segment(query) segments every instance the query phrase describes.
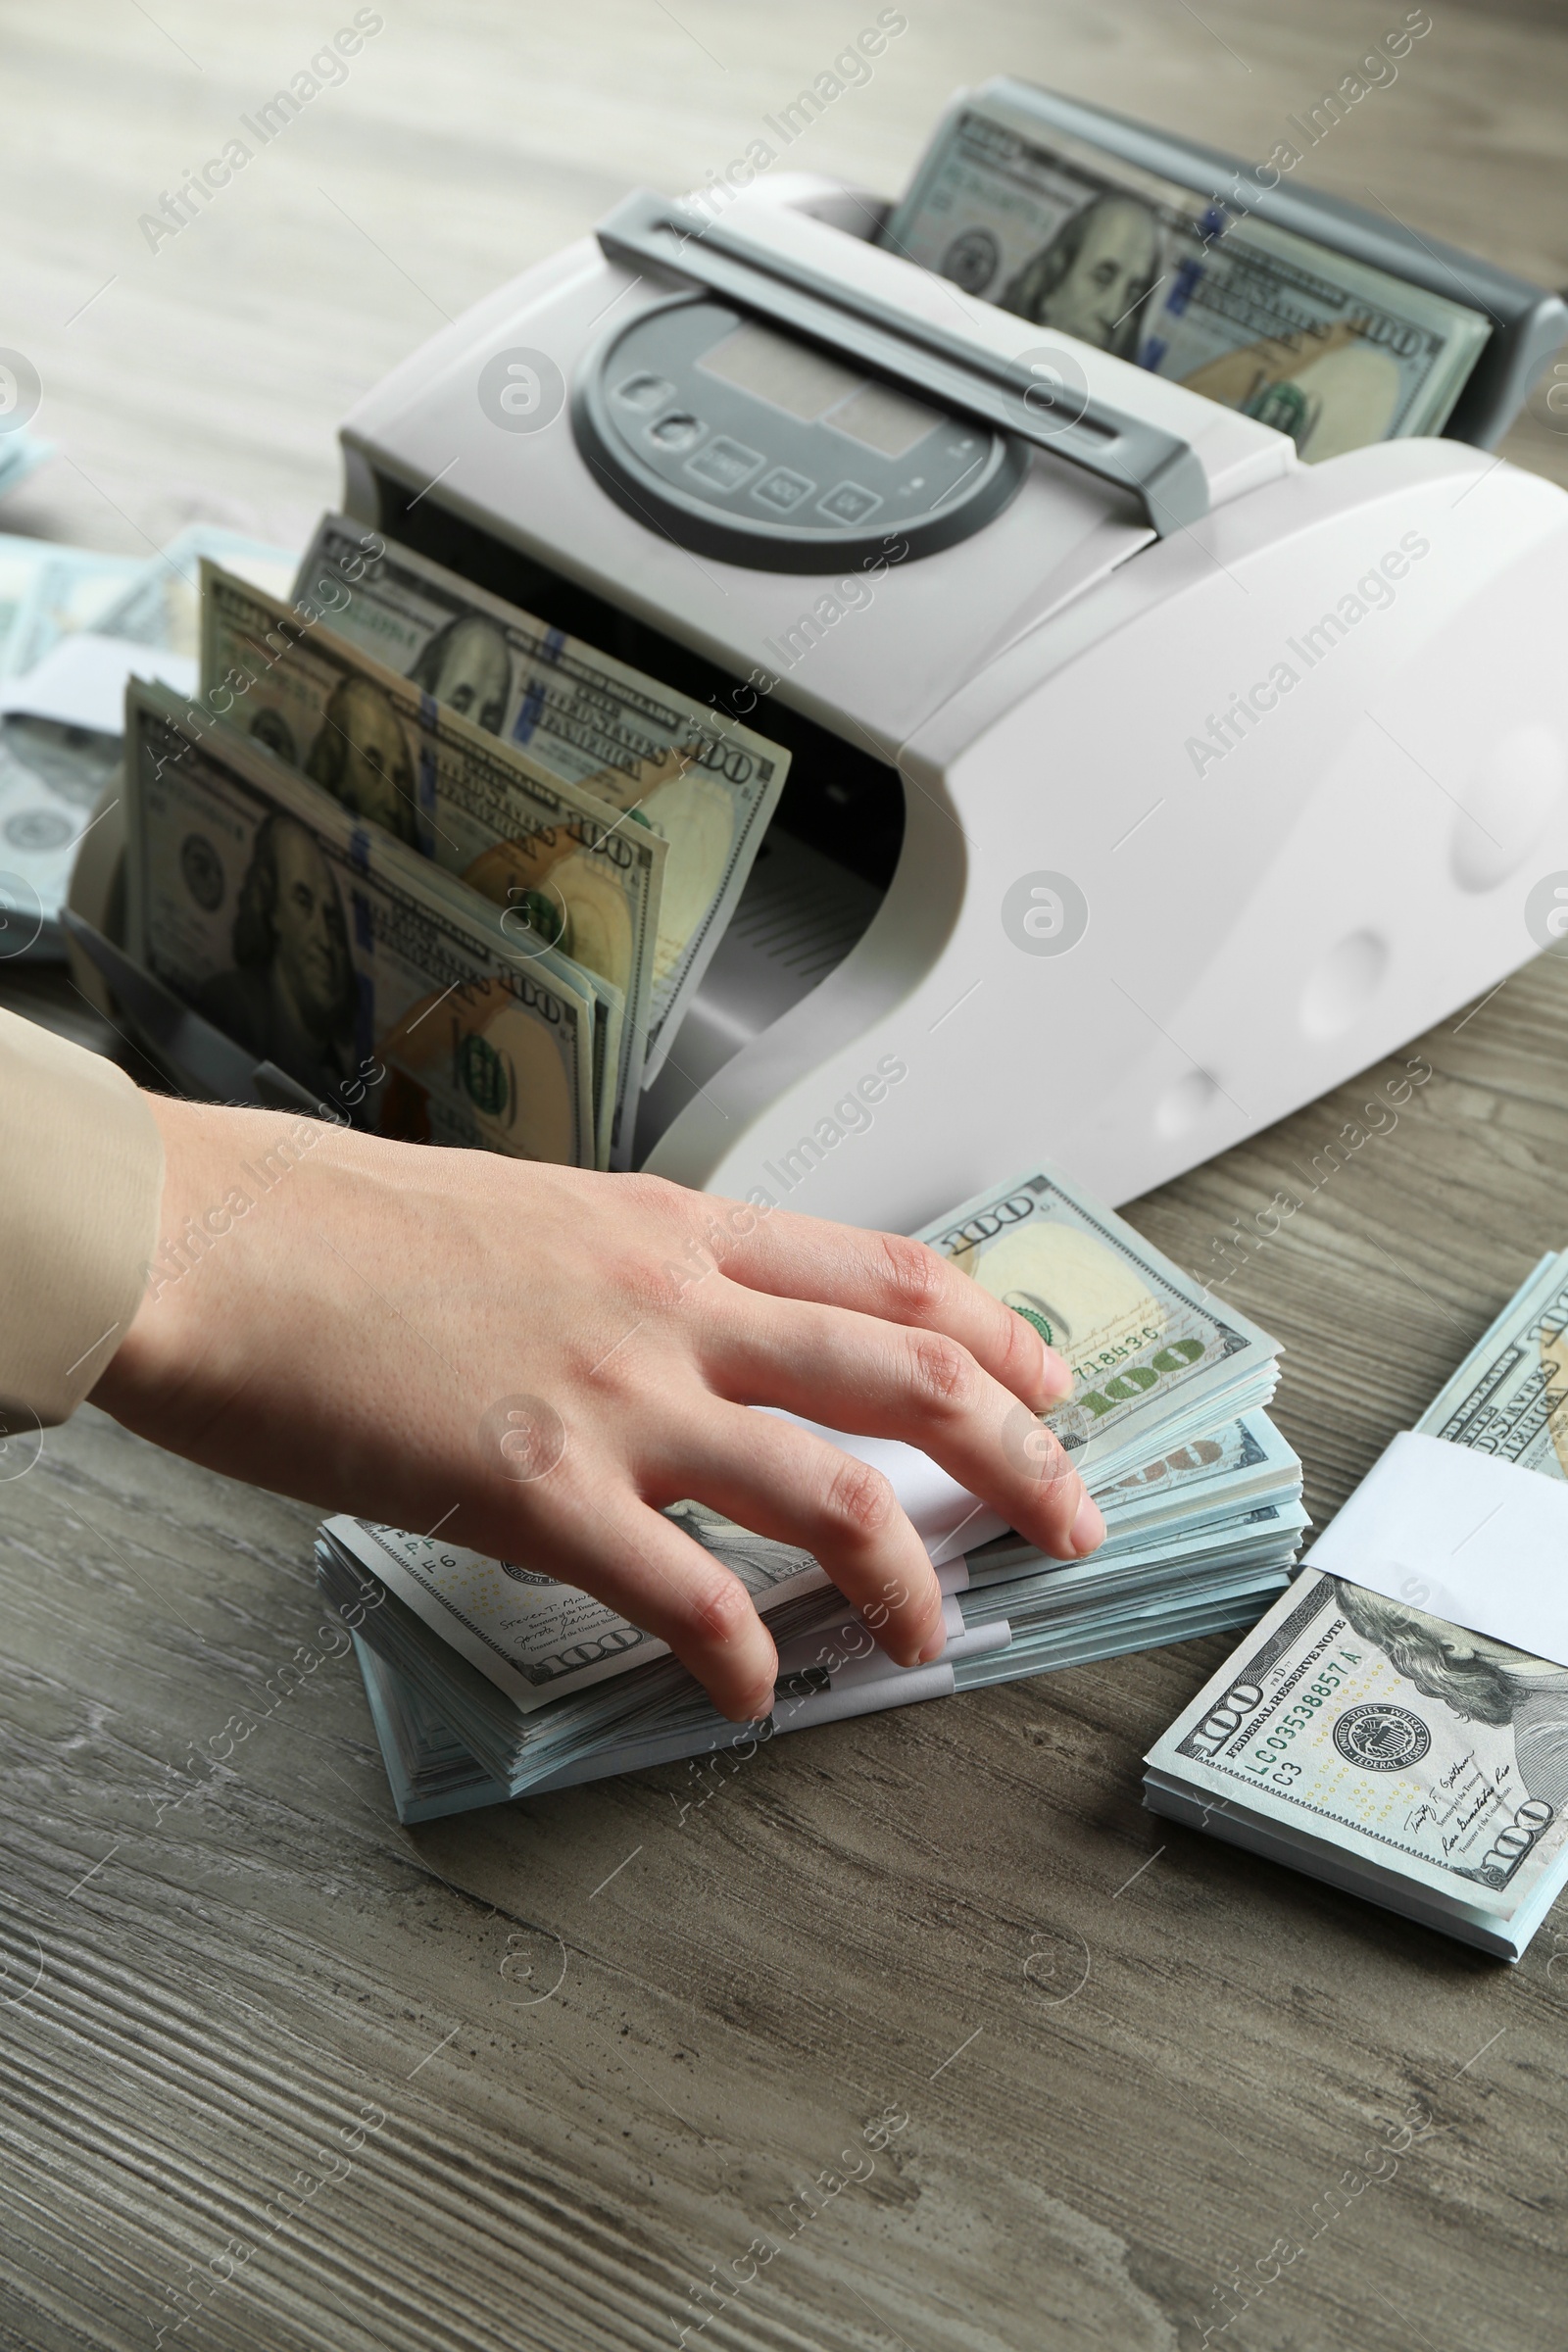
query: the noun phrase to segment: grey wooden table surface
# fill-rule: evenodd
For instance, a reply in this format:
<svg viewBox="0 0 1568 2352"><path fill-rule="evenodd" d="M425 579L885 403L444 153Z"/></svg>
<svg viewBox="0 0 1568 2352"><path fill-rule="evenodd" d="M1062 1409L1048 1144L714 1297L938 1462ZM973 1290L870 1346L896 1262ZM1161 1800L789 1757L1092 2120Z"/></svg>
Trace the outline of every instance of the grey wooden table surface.
<svg viewBox="0 0 1568 2352"><path fill-rule="evenodd" d="M89 1407L0 1494L0 2341L28 2347L651 2348L1197 2351L1207 2328L1238 2350L1558 2345L1568 2204L1568 1932L1549 1924L1514 1971L1144 1814L1139 1757L1224 1652L1204 1642L821 1731L766 1750L683 1815L684 1766L407 1833L395 1824L357 1675L313 1597L309 1512L161 1455ZM8 342L36 361L59 456L0 509L0 526L135 552L205 516L297 542L336 487L333 426L349 402L442 318L583 228L630 185L688 186L726 163L877 11L610 0L524 16L495 0L384 12L383 29L199 220L150 252L137 220L355 12L72 0L48 13L3 0ZM1283 1188L1304 1202L1232 1289L1289 1349L1279 1407L1320 1522L1440 1382L1544 1249L1568 1243L1568 968L1542 961L1419 1043L1436 1075L1389 1130L1317 1181L1312 1166L1382 1070L1136 1205L1134 1219L1188 1265ZM869 82L836 99L789 159L895 188L950 87L1008 68L1258 157L1404 13L1330 0L1312 10L985 1L938 13L915 3ZM1568 278L1563 128L1568 42L1559 8L1433 5L1431 30L1302 166L1303 173L1546 281ZM3 998L90 1038L101 1033L65 986L13 971ZM1543 406L1508 442L1516 461L1568 481L1568 443Z"/></svg>

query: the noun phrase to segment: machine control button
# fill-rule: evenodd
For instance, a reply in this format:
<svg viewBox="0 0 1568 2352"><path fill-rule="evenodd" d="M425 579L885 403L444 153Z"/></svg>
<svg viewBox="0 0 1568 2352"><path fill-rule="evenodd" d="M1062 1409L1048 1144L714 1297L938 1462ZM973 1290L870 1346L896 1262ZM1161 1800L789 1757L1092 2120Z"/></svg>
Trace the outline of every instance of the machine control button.
<svg viewBox="0 0 1568 2352"><path fill-rule="evenodd" d="M698 418L688 412L674 411L661 417L648 427L648 439L662 450L676 452L693 448L702 438L706 428Z"/></svg>
<svg viewBox="0 0 1568 2352"><path fill-rule="evenodd" d="M667 379L641 368L624 379L615 389L615 398L628 407L646 411L662 406L674 397L677 387Z"/></svg>
<svg viewBox="0 0 1568 2352"><path fill-rule="evenodd" d="M723 492L732 492L741 488L754 476L764 462L762 454L723 435L718 435L688 463L685 469Z"/></svg>
<svg viewBox="0 0 1568 2352"><path fill-rule="evenodd" d="M852 480L840 483L821 500L817 502L817 511L837 521L852 525L861 522L883 503L881 497Z"/></svg>
<svg viewBox="0 0 1568 2352"><path fill-rule="evenodd" d="M817 486L812 480L784 466L777 466L753 487L751 495L777 513L788 513L796 507Z"/></svg>

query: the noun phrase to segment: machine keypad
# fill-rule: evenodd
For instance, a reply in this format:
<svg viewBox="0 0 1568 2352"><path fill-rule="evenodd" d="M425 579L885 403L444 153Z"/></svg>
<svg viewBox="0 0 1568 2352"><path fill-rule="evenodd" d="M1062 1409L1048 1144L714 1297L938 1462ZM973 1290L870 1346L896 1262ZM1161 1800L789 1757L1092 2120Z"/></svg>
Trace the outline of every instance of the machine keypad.
<svg viewBox="0 0 1568 2352"><path fill-rule="evenodd" d="M789 570L831 569L871 559L899 539L914 554L966 537L1009 502L1027 466L1022 444L947 411L801 337L750 318L714 296L677 294L621 325L579 379L573 407L573 429L605 486L649 527L734 562Z"/></svg>

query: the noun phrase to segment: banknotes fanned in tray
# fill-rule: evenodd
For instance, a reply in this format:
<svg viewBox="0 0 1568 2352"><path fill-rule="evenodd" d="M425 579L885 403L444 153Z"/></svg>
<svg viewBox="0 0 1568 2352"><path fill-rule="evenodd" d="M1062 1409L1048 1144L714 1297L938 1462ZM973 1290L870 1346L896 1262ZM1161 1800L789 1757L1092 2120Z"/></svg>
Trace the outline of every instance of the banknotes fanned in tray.
<svg viewBox="0 0 1568 2352"><path fill-rule="evenodd" d="M658 1072L740 899L789 771L789 752L353 523L324 518L287 603L209 561L202 563L199 693L190 699L133 680L125 703L126 956L157 987L330 1110L380 1133L598 1168L631 1164L639 1098Z"/></svg>

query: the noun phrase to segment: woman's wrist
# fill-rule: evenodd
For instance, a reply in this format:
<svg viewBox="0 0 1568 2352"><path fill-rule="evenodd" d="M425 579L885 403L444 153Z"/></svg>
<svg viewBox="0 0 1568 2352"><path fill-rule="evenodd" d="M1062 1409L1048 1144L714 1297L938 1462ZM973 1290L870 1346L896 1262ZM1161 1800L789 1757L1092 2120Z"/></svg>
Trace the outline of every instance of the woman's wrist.
<svg viewBox="0 0 1568 2352"><path fill-rule="evenodd" d="M164 1142L165 1169L155 1246L137 1311L119 1349L92 1392L93 1401L135 1425L211 1352L224 1316L240 1312L264 1235L253 1219L282 1222L288 1203L276 1194L310 1163L354 1149L356 1141L331 1123L259 1108L199 1103L151 1093L145 1099ZM287 1313L286 1298L263 1278L278 1312ZM282 1233L266 1236L272 1248L287 1250Z"/></svg>

